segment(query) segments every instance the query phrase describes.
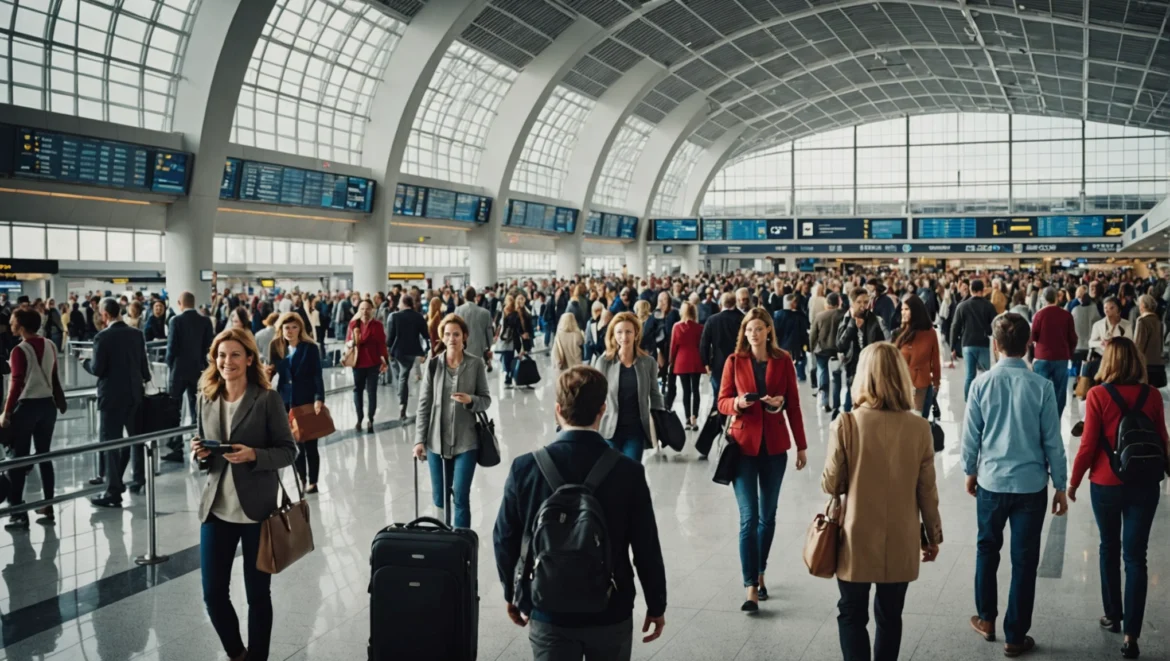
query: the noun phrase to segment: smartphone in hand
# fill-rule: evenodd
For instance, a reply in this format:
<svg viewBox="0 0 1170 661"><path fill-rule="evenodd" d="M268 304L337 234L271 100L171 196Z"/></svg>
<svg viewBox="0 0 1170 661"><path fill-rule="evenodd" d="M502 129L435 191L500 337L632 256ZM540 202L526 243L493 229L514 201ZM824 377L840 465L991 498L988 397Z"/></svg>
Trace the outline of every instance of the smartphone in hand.
<svg viewBox="0 0 1170 661"><path fill-rule="evenodd" d="M214 455L220 455L220 456L231 453L234 451L231 445L217 440L201 440L202 448Z"/></svg>

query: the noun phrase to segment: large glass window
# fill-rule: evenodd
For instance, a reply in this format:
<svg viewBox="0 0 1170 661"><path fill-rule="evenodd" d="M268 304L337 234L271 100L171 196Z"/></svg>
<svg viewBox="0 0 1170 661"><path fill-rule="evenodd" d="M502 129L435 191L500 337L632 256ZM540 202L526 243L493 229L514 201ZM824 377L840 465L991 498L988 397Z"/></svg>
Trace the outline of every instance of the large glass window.
<svg viewBox="0 0 1170 661"><path fill-rule="evenodd" d="M514 191L556 198L560 196L563 183L581 126L595 105L595 101L559 85L550 96L528 136L522 153L514 171L511 187Z"/></svg>
<svg viewBox="0 0 1170 661"><path fill-rule="evenodd" d="M657 191L652 209L654 214L658 215L689 214L692 210L678 208L678 200L693 169L703 151L703 147L695 142L687 140L677 151Z"/></svg>
<svg viewBox="0 0 1170 661"><path fill-rule="evenodd" d="M495 117L497 108L517 75L516 71L480 52L455 41L449 48L432 77L417 114L408 140L402 168L406 173L474 185L488 131Z"/></svg>
<svg viewBox="0 0 1170 661"><path fill-rule="evenodd" d="M655 126L637 117L630 116L620 130L609 151L592 199L592 203L617 207L625 207L632 173L651 132Z"/></svg>
<svg viewBox="0 0 1170 661"><path fill-rule="evenodd" d="M232 142L322 159L351 163L360 163L363 136L372 98L405 26L371 4L360 0L278 0L258 41L240 92L232 135Z"/></svg>
<svg viewBox="0 0 1170 661"><path fill-rule="evenodd" d="M179 74L198 0L0 0L0 36L6 40L0 59L0 102L70 115L163 131L170 131Z"/></svg>
<svg viewBox="0 0 1170 661"><path fill-rule="evenodd" d="M700 212L703 216L722 217L787 215L792 213L792 153L791 143L786 143L739 157L717 172L704 198Z"/></svg>

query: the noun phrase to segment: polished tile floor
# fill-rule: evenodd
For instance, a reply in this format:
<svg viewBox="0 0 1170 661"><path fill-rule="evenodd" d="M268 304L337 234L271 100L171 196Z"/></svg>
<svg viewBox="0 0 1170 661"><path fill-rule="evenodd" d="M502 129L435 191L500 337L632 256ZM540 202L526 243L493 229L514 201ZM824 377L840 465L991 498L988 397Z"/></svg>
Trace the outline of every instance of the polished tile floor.
<svg viewBox="0 0 1170 661"><path fill-rule="evenodd" d="M0 532L0 607L3 641L0 659L213 661L224 658L203 608L197 554L199 481L191 471L170 469L159 477L158 544L172 561L152 568L137 568L132 559L147 548L146 507L140 496L122 511L96 511L83 500L61 507L56 527L32 526L31 532ZM802 386L810 466L800 473L790 469L783 487L768 575L771 597L755 618L743 616L737 549L737 510L731 489L710 483L707 463L698 461L693 449L645 456L669 581L665 636L650 645L635 641L634 658L664 660L840 659L835 620L836 584L808 576L799 554L808 520L825 504L819 486L829 419L816 408L808 386ZM375 435L356 434L349 393L331 396L328 402L342 431L322 448L321 494L312 497L316 551L272 581L276 612L271 659L356 661L365 658L369 621L367 585L369 542L379 527L413 518L415 508L410 450L413 428L398 427L394 393L382 387ZM1002 645L982 642L970 630L975 536L974 501L964 493L957 442L961 403L962 370L947 370L940 398L949 447L936 458L946 539L938 562L923 566L921 577L908 591L901 659L1002 659ZM1040 658L1074 660L1119 658L1120 637L1100 631L1096 528L1086 494L1065 519L1046 519L1034 628ZM545 358L539 358L545 378L534 391L503 391L498 369L493 375L491 410L504 451L504 466L478 471L473 488L473 526L481 540L480 660L531 659L526 633L507 620L489 541L509 460L553 438L551 371ZM1145 659L1170 658L1170 489L1165 486L1150 546L1148 607L1142 646ZM89 458L58 463L58 488L72 488L93 473ZM84 419L61 423L58 445L85 441ZM247 609L238 562L232 590L240 615ZM1000 574L1001 602L1006 599L1009 576L1006 557ZM429 480L422 476L424 512L429 512ZM1062 422L1066 433L1079 414L1071 407ZM27 493L40 490L34 471ZM710 389L704 391L703 411L710 406Z"/></svg>

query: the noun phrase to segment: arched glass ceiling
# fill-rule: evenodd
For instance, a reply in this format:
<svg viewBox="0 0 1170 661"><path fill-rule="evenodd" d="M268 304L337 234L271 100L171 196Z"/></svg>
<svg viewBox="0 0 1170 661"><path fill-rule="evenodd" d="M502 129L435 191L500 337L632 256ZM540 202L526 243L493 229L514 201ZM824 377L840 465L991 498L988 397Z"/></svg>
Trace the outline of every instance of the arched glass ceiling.
<svg viewBox="0 0 1170 661"><path fill-rule="evenodd" d="M199 0L0 0L0 35L5 41L0 61L0 102L70 115L164 131L171 128L177 82L194 15L199 7Z"/></svg>
<svg viewBox="0 0 1170 661"><path fill-rule="evenodd" d="M1132 211L1151 208L1168 194L1170 134L1151 130L1060 118L997 114L951 113L915 116L842 129L738 156L717 173L703 200L701 214L713 216L860 214Z"/></svg>
<svg viewBox="0 0 1170 661"><path fill-rule="evenodd" d="M678 209L677 202L680 194L696 163L704 148L695 142L688 140L677 150L671 163L659 186L652 208L654 215L690 214L690 209Z"/></svg>
<svg viewBox="0 0 1170 661"><path fill-rule="evenodd" d="M362 0L278 0L258 41L240 93L232 135L233 142L300 155L348 163L360 163L363 136L372 98L405 25Z"/></svg>
<svg viewBox="0 0 1170 661"><path fill-rule="evenodd" d="M609 151L601 174L597 182L591 203L614 207L625 207L632 173L650 134L655 129L653 125L634 116L629 116L620 130Z"/></svg>
<svg viewBox="0 0 1170 661"><path fill-rule="evenodd" d="M496 110L518 73L509 67L458 42L453 42L430 80L410 134L402 167L405 173L475 185L479 166L488 131L496 115Z"/></svg>
<svg viewBox="0 0 1170 661"><path fill-rule="evenodd" d="M526 140L523 151L514 171L511 187L513 191L553 197L559 197L580 128L595 105L595 101L559 85L550 96Z"/></svg>

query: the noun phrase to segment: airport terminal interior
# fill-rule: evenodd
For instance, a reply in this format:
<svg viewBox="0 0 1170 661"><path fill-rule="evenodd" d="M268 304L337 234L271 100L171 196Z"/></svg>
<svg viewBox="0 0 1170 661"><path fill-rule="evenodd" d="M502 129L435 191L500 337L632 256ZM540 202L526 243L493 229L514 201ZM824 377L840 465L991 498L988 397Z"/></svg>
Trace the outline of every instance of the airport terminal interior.
<svg viewBox="0 0 1170 661"><path fill-rule="evenodd" d="M572 285L615 297L625 285L654 292L668 278L682 285L675 300L714 286L829 283L871 276L898 283L1043 280L1075 292L1075 283L1131 284L1170 295L1170 2L1148 0L0 0L0 318L27 306L56 321L57 372L66 406L52 432L54 500L42 504L42 472L0 461L0 474L28 471L23 505L1 504L0 565L0 660L211 661L229 658L205 607L200 514L206 478L189 456L149 460L150 474L113 508L90 504L105 496L101 385L84 361L94 358L101 298L123 299L119 314L171 318L186 291L218 331L240 310L289 312L293 297L323 314L309 334L323 348L325 402L338 430L319 441L320 479L307 501L315 549L271 578L273 619L268 660L371 660L371 541L385 527L443 513L433 505L429 468L413 460L420 384L414 377L402 412L395 378L371 376L379 403L368 430L353 401L367 375L343 366L350 293L387 303L382 319L411 291L423 313L473 287L501 298L523 289L537 327L527 339L541 379L533 388L512 387L496 354L487 386L502 462L476 471L470 492L471 528L478 536L478 660L533 660L529 632L510 621L493 551L492 534L512 461L555 440L558 373L541 310ZM642 643L646 601L635 599L632 658L670 661L840 659L837 582L811 576L801 557L810 520L826 506L821 484L832 420L809 381L798 384L809 465L784 475L767 575L770 598L746 616L739 558L739 511L732 487L716 484L689 428L684 449L650 448L642 458L665 563L668 603L661 638ZM977 501L967 494L961 448L965 421L964 362L945 340L937 421L947 440L934 459L945 542L906 592L900 659L993 659L1006 650L974 634ZM1121 637L1102 628L1098 527L1086 485L1067 515L1044 520L1030 657L1070 661L1119 658ZM1170 485L1164 480L1150 535L1142 657L1170 660ZM148 397L169 389L168 333L154 336L146 319ZM1073 397L1074 377L1059 427L1071 467L1086 404ZM233 563L230 595L248 642L244 563ZM1011 582L1008 541L998 578L1002 612ZM701 377L699 423L715 405L708 378ZM0 350L7 359L20 339L2 322ZM495 315L492 346L505 330Z"/></svg>

